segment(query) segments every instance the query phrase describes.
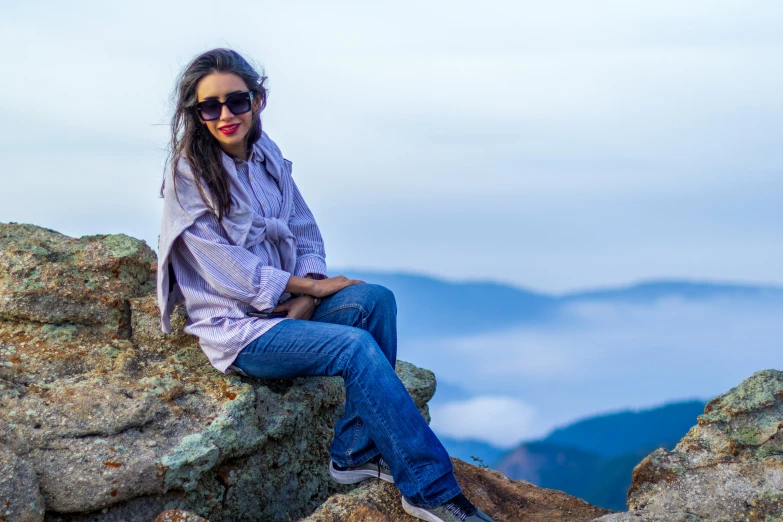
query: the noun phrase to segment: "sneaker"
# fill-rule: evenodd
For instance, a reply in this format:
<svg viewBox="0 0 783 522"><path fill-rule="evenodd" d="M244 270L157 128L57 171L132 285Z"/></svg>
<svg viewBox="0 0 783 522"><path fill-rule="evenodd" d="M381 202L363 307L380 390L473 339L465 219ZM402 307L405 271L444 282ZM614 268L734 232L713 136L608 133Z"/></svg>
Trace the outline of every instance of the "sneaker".
<svg viewBox="0 0 783 522"><path fill-rule="evenodd" d="M337 482L341 484L351 484L363 481L369 478L377 478L391 483L395 483L390 469L384 458L378 455L366 463L355 467L344 467L337 465L334 461L330 461L329 471L332 478Z"/></svg>
<svg viewBox="0 0 783 522"><path fill-rule="evenodd" d="M409 514L419 519L431 522L494 522L494 520L477 508L461 493L449 501L434 508L424 508L414 506L407 502L404 496L402 498L402 505L404 510Z"/></svg>

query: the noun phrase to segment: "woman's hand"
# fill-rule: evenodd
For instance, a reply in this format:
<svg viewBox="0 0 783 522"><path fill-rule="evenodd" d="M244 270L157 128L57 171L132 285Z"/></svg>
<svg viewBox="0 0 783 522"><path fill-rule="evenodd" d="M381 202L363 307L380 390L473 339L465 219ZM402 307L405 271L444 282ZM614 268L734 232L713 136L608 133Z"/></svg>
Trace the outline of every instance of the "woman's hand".
<svg viewBox="0 0 783 522"><path fill-rule="evenodd" d="M290 299L284 303L275 307L272 312L288 311L287 317L295 319L310 320L315 310L314 299L311 297L306 295Z"/></svg>
<svg viewBox="0 0 783 522"><path fill-rule="evenodd" d="M361 280L349 279L342 275L318 280L310 278L308 273L308 277L290 276L285 288L285 292L293 294L303 294L321 298L330 296L351 285L365 283Z"/></svg>
<svg viewBox="0 0 783 522"><path fill-rule="evenodd" d="M313 291L310 293L315 297L319 297L321 298L330 296L347 287L356 284L362 284L365 282L360 280L350 279L342 275L339 276L313 281Z"/></svg>

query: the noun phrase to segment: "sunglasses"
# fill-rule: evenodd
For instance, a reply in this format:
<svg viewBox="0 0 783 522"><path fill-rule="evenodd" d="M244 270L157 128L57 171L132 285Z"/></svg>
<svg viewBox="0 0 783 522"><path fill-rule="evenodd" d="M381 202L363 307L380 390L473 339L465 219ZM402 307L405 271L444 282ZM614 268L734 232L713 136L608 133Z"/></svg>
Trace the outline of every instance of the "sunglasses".
<svg viewBox="0 0 783 522"><path fill-rule="evenodd" d="M225 105L233 115L237 115L246 113L250 111L252 107L253 92L238 92L227 96L225 102L221 102L215 99L211 99L200 102L195 105L197 111L203 121L212 121L220 118L222 111L222 106Z"/></svg>

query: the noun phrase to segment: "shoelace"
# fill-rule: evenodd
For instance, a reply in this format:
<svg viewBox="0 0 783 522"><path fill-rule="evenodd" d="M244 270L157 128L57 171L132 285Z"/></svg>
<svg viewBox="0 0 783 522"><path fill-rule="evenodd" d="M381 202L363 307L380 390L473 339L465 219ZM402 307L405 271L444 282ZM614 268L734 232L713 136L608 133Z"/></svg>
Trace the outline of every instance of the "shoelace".
<svg viewBox="0 0 783 522"><path fill-rule="evenodd" d="M390 469L388 465L383 458L384 457L379 457L378 462L377 460L378 472L378 477L380 480L381 472L382 467L384 471L386 471L390 472Z"/></svg>
<svg viewBox="0 0 783 522"><path fill-rule="evenodd" d="M477 508L461 493L445 504L444 508L452 512L459 520L464 521L466 517L475 514Z"/></svg>

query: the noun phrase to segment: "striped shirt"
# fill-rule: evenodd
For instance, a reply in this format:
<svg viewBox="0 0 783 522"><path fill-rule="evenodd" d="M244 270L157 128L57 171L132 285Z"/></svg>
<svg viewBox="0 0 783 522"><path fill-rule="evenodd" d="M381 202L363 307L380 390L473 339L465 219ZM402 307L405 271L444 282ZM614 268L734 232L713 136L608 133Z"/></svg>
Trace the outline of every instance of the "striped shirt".
<svg viewBox="0 0 783 522"><path fill-rule="evenodd" d="M294 274L282 270L280 257L275 246L266 240L247 249L233 243L213 213L203 214L177 238L172 248L171 261L178 284L183 294L189 319L183 331L199 338L201 347L214 367L224 373L230 373L229 368L242 348L286 318L263 319L246 316L248 310L268 311L291 296L283 291L291 275L302 277L312 274L317 280L326 277L325 249L319 229L297 186L293 183L293 213L287 225L296 239L297 257ZM238 178L249 194L253 194L253 211L265 217L280 218L282 194L276 180L266 172L263 153L255 146L248 161L236 161Z"/></svg>

